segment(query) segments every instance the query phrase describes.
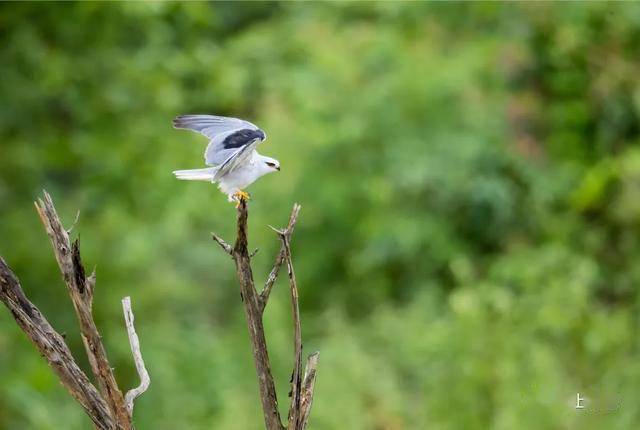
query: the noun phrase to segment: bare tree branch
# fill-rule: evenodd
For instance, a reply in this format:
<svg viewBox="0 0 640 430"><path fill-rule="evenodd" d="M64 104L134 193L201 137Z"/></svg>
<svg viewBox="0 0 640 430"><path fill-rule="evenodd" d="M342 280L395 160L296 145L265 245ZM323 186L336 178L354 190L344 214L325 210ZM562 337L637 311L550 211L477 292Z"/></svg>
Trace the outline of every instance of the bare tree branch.
<svg viewBox="0 0 640 430"><path fill-rule="evenodd" d="M135 399L148 389L150 381L141 353L129 296L122 300L126 327L137 371L141 380L139 386L130 390L123 396L116 382L92 314L92 303L95 286L95 270L87 277L81 260L79 239L72 243L57 214L51 198L45 191L44 200L39 199L35 206L49 237L78 319L83 341L91 366L101 391L94 386L76 363L62 336L55 331L41 313L26 297L16 276L0 256L0 300L8 307L17 323L40 351L66 388L85 410L98 430L133 430L132 417ZM301 207L295 203L286 229L276 230L283 245L261 295L256 292L250 261L256 251L250 254L248 248L247 228L248 214L246 200L241 199L237 207L237 237L233 248L213 233L213 238L234 260L244 305L259 386L266 430L285 430L279 414L275 385L271 371L262 319L265 305L282 264L286 261L290 287L294 329L294 368L292 377L291 404L289 409L288 430L304 430L307 425L312 401L318 357L318 352L309 356L303 379L301 366L302 346L298 291L291 253L290 239Z"/></svg>
<svg viewBox="0 0 640 430"><path fill-rule="evenodd" d="M78 240L71 244L67 231L61 223L49 194L44 190L44 201L39 198L36 207L52 244L53 250L75 309L87 355L93 372L98 382L100 389L106 400L113 417L117 424L126 430L132 428L130 418L125 403L124 397L118 387L98 330L93 319L92 310L93 288L87 288L87 281L84 268L81 261Z"/></svg>
<svg viewBox="0 0 640 430"><path fill-rule="evenodd" d="M277 256L272 269L265 283L265 286L260 294L261 310L263 313L266 306L274 284L277 279L280 269L285 259L285 247L283 243ZM285 235L290 238L293 232L301 207L297 202L293 207L292 210L287 227L282 231L274 229L279 233L287 234Z"/></svg>
<svg viewBox="0 0 640 430"><path fill-rule="evenodd" d="M301 400L301 409L300 414L301 418L300 425L300 429L304 430L307 427L311 409L315 386L316 370L319 358L319 352L315 352L308 357L305 369Z"/></svg>
<svg viewBox="0 0 640 430"><path fill-rule="evenodd" d="M25 295L17 278L2 258L0 256L0 299L8 308L19 326L25 333L43 356L69 393L80 403L93 422L96 429L110 430L115 428L107 403L103 399L100 394L77 364L63 338L50 324L34 304L30 302Z"/></svg>
<svg viewBox="0 0 640 430"><path fill-rule="evenodd" d="M140 385L128 391L125 396L126 407L131 417L133 414L134 400L145 392L148 388L150 384L150 377L146 368L144 362L140 348L139 339L135 330L134 323L134 315L131 308L131 301L129 296L122 299L122 304L126 327L130 343L132 353L137 371L140 378Z"/></svg>
<svg viewBox="0 0 640 430"><path fill-rule="evenodd" d="M299 312L297 284L292 262L289 233L285 230L280 232L280 238L285 251L285 259L287 263L287 269L289 278L292 310L294 329L294 366L292 378L291 401L289 412L288 430L301 430L301 417L300 413L301 405L301 386L302 382L301 367L302 348L300 316Z"/></svg>
<svg viewBox="0 0 640 430"><path fill-rule="evenodd" d="M307 366L309 377L305 374L305 380L303 386L301 363L302 347L297 285L291 257L290 240L300 209L300 205L294 204L287 227L281 230L273 229L279 234L282 245L264 288L259 295L256 291L250 262L251 256L248 251L247 240L247 202L242 198L237 207L237 237L232 253L243 299L259 386L265 422L267 430L285 430L279 414L274 380L271 372L262 319L265 307L281 266L286 260L289 277L294 326L294 369L292 377L292 398L289 411L288 430L303 430L308 421L315 377L315 368L317 364L317 353L310 357ZM216 240L226 252L220 240Z"/></svg>
<svg viewBox="0 0 640 430"><path fill-rule="evenodd" d="M225 241L214 233L211 233L212 235L213 240L216 241L225 252L230 255L233 256L233 248Z"/></svg>
<svg viewBox="0 0 640 430"><path fill-rule="evenodd" d="M265 423L267 430L283 430L279 412L274 380L271 371L262 318L262 310L259 297L255 288L248 249L247 228L247 222L248 216L246 200L241 199L238 205L237 226L237 236L233 251L233 257L236 267L236 271L239 282L247 320L255 365L259 383L260 394L263 410Z"/></svg>
<svg viewBox="0 0 640 430"><path fill-rule="evenodd" d="M77 224L79 220L80 214L80 210L77 210L76 215L74 221L71 226L67 229L66 230L68 234L71 234L73 230Z"/></svg>

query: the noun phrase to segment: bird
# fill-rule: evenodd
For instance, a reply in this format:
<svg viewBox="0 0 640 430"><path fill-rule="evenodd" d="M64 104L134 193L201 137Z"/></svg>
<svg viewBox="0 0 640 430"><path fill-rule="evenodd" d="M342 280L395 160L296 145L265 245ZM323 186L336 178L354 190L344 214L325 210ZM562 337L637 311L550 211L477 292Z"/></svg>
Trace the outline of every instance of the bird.
<svg viewBox="0 0 640 430"><path fill-rule="evenodd" d="M209 142L204 154L205 164L210 167L198 169L180 170L172 171L176 178L182 180L210 181L217 184L220 191L227 195L228 201L240 203L242 199L247 200L251 197L244 189L261 177L267 174L280 171L280 164L278 160L259 154L256 149L258 145L266 140L266 133L251 122L236 118L212 115L196 114L177 116L173 121L173 128L196 131L208 138Z"/></svg>

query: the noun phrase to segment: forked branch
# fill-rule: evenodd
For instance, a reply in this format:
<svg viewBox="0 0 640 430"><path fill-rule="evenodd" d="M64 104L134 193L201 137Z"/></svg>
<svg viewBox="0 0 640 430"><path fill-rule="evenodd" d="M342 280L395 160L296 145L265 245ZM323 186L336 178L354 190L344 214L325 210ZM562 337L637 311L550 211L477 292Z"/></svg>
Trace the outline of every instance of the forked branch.
<svg viewBox="0 0 640 430"><path fill-rule="evenodd" d="M214 234L213 238L225 252L230 253L235 263L249 331L253 355L257 374L266 430L285 430L279 414L275 385L271 371L263 325L263 317L264 311L282 264L286 262L289 276L294 327L294 368L292 380L291 403L289 410L287 430L303 430L308 423L318 358L318 353L312 354L309 358L304 380L302 379L301 364L302 347L297 285L291 257L290 240L301 206L295 203L286 229L276 230L282 242L281 248L261 293L257 293L250 264L252 255L248 253L247 226L248 213L246 201L242 198L237 209L237 238L233 248L220 238Z"/></svg>
<svg viewBox="0 0 640 430"><path fill-rule="evenodd" d="M285 259L285 255L286 251L284 242L283 242L272 269L269 274L262 291L260 294L261 305L263 313L273 287L277 279L281 267ZM278 233L287 237L289 241L293 233L301 207L297 202L293 207L287 227L281 231L270 227Z"/></svg>
<svg viewBox="0 0 640 430"><path fill-rule="evenodd" d="M126 430L133 429L131 417L134 398L144 392L149 382L147 373L145 382L137 361L141 359L138 340L133 329L133 315L130 310L130 302L125 310L125 317L136 365L143 381L140 387L134 389L129 403L129 394L126 402L117 384L99 332L93 318L92 306L95 284L95 271L87 277L81 258L79 240L71 242L68 230L63 227L49 194L45 191L44 198L34 204L52 244L53 250L76 313L86 353L99 389L94 386L77 364L63 338L51 326L46 319L26 297L17 278L0 256L0 300L7 306L17 323L42 354L69 392L83 407L97 429L114 430Z"/></svg>
<svg viewBox="0 0 640 430"><path fill-rule="evenodd" d="M61 223L49 194L44 191L44 200L38 199L36 207L51 242L55 256L62 274L76 313L82 336L83 343L94 375L97 381L101 392L108 404L113 417L119 422L125 421L128 416L123 396L118 387L98 330L93 319L92 311L93 291L93 282L89 283L85 275L85 270L81 260L78 238L71 244L68 233Z"/></svg>
<svg viewBox="0 0 640 430"><path fill-rule="evenodd" d="M67 390L81 405L92 421L96 429L107 430L115 428L114 423L107 404L98 391L78 365L63 338L51 325L34 304L26 297L18 279L3 259L0 256L0 299L9 310L19 326L35 346L58 377L61 383Z"/></svg>

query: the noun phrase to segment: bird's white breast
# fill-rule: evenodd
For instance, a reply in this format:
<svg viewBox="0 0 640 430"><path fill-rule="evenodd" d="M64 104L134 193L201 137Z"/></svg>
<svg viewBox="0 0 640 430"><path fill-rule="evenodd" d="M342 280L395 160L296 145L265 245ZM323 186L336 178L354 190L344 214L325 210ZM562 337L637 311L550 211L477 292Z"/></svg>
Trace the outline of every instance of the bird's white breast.
<svg viewBox="0 0 640 430"><path fill-rule="evenodd" d="M226 194L232 194L247 187L257 180L257 179L265 174L256 164L253 159L251 161L244 164L220 178L219 183L219 187L222 192Z"/></svg>

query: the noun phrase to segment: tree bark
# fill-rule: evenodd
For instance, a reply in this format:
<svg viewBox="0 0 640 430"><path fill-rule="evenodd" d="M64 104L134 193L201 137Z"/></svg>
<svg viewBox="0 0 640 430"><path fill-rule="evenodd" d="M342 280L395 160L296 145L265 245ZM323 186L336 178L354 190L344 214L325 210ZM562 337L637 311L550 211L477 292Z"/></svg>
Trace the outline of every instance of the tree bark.
<svg viewBox="0 0 640 430"><path fill-rule="evenodd" d="M226 253L230 254L235 264L249 332L253 356L257 375L265 425L267 430L285 430L279 412L275 384L271 370L263 324L263 316L266 305L282 264L286 261L289 275L294 327L294 370L292 380L292 397L288 420L288 430L303 430L307 425L315 379L315 369L317 365L318 353L313 354L310 358L308 369L309 377L303 384L301 372L301 361L302 347L297 286L292 261L289 241L297 220L300 206L295 204L292 211L287 228L275 231L281 236L282 246L262 291L259 295L256 290L251 265L251 256L248 250L247 226L248 218L247 201L241 198L237 207L237 238L233 247L213 233L213 238Z"/></svg>
<svg viewBox="0 0 640 430"><path fill-rule="evenodd" d="M122 430L130 430L132 426L122 393L119 389L105 351L100 334L94 321L92 311L93 294L95 283L95 273L87 279L81 259L78 239L71 243L67 230L62 225L49 194L44 191L44 201L39 198L36 208L52 244L53 250L75 310L80 328L83 342L93 373L98 383L100 390L107 402L112 415Z"/></svg>
<svg viewBox="0 0 640 430"><path fill-rule="evenodd" d="M149 383L148 374L143 375L139 365L142 360L137 336L133 327L133 315L128 297L124 303L125 320L136 365L143 381L141 386L127 393L127 404L118 386L107 357L106 352L92 314L92 304L95 285L95 272L87 277L81 258L79 243L77 239L72 243L58 216L49 194L45 190L44 200L40 199L34 204L50 239L53 250L76 313L85 349L94 375L99 385L98 391L77 364L62 336L55 331L43 315L26 297L17 278L0 256L0 300L7 306L17 323L41 353L67 390L82 406L91 419L96 429L103 430L133 430L132 420L133 400L145 391Z"/></svg>
<svg viewBox="0 0 640 430"><path fill-rule="evenodd" d="M255 366L259 383L260 394L264 415L265 425L268 430L284 430L280 417L274 380L271 371L262 318L262 306L255 289L248 248L247 227L248 214L246 202L243 198L238 206L237 225L237 238L232 252L235 263L248 326Z"/></svg>
<svg viewBox="0 0 640 430"><path fill-rule="evenodd" d="M59 378L61 383L67 390L81 405L94 423L95 428L102 430L112 430L115 426L107 405L100 394L77 364L63 338L50 324L35 305L29 301L23 291L18 279L2 258L0 256L0 300L5 304L20 327L36 347Z"/></svg>

